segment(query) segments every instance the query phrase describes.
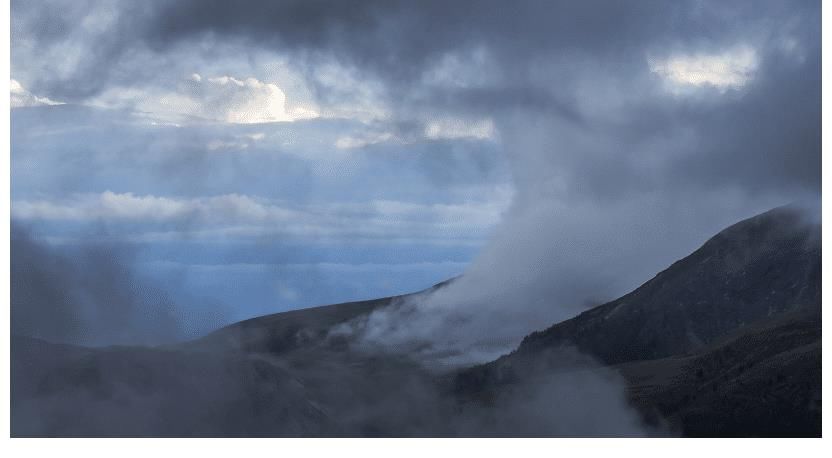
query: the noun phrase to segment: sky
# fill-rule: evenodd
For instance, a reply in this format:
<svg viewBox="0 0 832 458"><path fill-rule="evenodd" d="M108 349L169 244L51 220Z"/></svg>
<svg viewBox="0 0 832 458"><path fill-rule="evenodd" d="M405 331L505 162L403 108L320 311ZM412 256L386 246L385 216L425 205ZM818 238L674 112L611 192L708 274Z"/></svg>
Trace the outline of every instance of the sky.
<svg viewBox="0 0 832 458"><path fill-rule="evenodd" d="M359 326L369 339L395 342L448 334L449 325L461 331L445 345L466 345L488 354L494 349L475 336L492 335L501 351L527 333L629 291L690 252L727 225L773 207L820 197L820 1L354 1L40 1L11 2L11 143L12 221L25 243L38 243L61 261L48 277L72 270L95 271L83 253L105 253L128 272L132 282L164 291L187 335L196 335L224 323L282 310L417 291L463 273L453 287L417 305L416 325L404 332L393 324L402 317L377 315ZM81 295L91 302L111 303L112 291ZM75 272L67 284L86 284Z"/></svg>

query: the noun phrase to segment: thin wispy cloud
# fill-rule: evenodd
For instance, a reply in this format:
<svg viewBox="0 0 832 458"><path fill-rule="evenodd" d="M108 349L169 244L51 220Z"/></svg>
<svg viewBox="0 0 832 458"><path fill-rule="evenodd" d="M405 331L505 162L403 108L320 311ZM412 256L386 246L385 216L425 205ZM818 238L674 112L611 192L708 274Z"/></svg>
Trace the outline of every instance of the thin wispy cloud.
<svg viewBox="0 0 832 458"><path fill-rule="evenodd" d="M302 239L341 239L345 240L366 238L385 239L467 239L483 236L497 223L510 201L510 194L506 191L495 201L474 201L457 204L429 204L382 200L357 203L333 203L299 206L244 195L232 194L200 198L177 198L106 191L100 194L80 195L72 199L60 201L38 200L19 200L12 203L12 217L21 221L36 221L85 223L126 223L145 227L148 232L154 232L153 227L177 225L182 229L168 233L172 235L179 232L181 237L197 234L224 234L223 238L234 237L290 236Z"/></svg>

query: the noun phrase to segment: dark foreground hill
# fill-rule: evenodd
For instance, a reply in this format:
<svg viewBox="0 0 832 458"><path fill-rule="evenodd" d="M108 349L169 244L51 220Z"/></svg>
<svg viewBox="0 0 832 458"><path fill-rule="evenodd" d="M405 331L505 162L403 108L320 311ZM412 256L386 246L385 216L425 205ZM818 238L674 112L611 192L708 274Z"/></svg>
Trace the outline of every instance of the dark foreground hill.
<svg viewBox="0 0 832 458"><path fill-rule="evenodd" d="M527 337L515 352L487 364L441 375L427 370L405 356L358 351L347 339L331 337L329 329L408 298L404 296L282 313L240 322L195 341L166 347L114 347L91 349L14 336L11 343L11 431L13 436L503 436L674 434L694 436L819 436L821 420L820 226L793 208L779 208L732 226L628 295Z"/></svg>

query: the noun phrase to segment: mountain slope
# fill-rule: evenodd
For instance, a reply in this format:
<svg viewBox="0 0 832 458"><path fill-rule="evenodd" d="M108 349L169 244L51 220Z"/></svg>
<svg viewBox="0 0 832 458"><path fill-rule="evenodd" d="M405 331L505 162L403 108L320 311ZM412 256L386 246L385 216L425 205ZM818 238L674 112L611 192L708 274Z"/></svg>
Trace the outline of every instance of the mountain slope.
<svg viewBox="0 0 832 458"><path fill-rule="evenodd" d="M820 224L807 219L802 211L793 207L781 207L736 224L717 234L691 255L679 261L631 293L526 337L516 351L495 361L462 371L455 380L457 393L473 402L489 399L516 383L554 367L565 372L571 370L562 357L563 350L576 351L615 369L628 381L630 399L650 423L668 428L674 433L692 436L815 436L820 434L821 365L820 338L821 333Z"/></svg>
<svg viewBox="0 0 832 458"><path fill-rule="evenodd" d="M231 350L249 352L264 352L272 354L281 354L301 348L308 348L325 344L331 347L343 347L347 342L333 340L329 334L330 329L340 324L370 313L379 308L386 307L415 296L428 294L449 284L454 279L448 279L420 292L371 300L335 304L277 313L245 320L222 328L196 340L171 347L205 350L214 349L226 351Z"/></svg>
<svg viewBox="0 0 832 458"><path fill-rule="evenodd" d="M795 436L817 437L821 435L821 320L819 308L798 310L765 320L739 330L690 355L622 364L615 368L629 381L630 399L640 410L659 419L673 431L688 436L744 437L753 436Z"/></svg>
<svg viewBox="0 0 832 458"><path fill-rule="evenodd" d="M718 234L689 256L677 262L634 291L614 301L597 307L578 316L526 337L516 353L533 353L538 349L567 343L607 364L615 364L628 361L658 358L693 351L734 330L760 319L802 307L819 306L821 289L820 276L820 225L807 220L799 209L792 207L780 207L731 226Z"/></svg>

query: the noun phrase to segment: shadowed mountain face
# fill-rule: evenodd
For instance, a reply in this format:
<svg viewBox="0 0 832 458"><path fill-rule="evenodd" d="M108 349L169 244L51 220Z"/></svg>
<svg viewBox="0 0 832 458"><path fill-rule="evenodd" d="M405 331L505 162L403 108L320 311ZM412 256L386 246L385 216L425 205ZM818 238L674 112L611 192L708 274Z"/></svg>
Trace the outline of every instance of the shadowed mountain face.
<svg viewBox="0 0 832 458"><path fill-rule="evenodd" d="M195 341L163 347L112 347L97 349L55 344L24 337L12 338L11 381L12 436L576 436L670 434L697 436L819 436L821 415L820 226L795 208L783 207L736 224L631 293L525 338L516 351L488 364L437 375L402 354L372 353L359 349L348 339L330 334L331 328L405 300L408 296L314 308L255 318L224 328Z"/></svg>
<svg viewBox="0 0 832 458"><path fill-rule="evenodd" d="M631 402L656 421L662 421L677 433L689 436L806 436L819 437L821 432L821 319L817 309L800 310L756 323L732 334L690 355L625 364L615 367L629 382Z"/></svg>
<svg viewBox="0 0 832 458"><path fill-rule="evenodd" d="M821 288L820 226L811 223L803 213L794 208L782 207L736 224L718 234L689 256L677 262L631 293L524 339L516 353L533 353L538 349L568 342L605 363L612 364L688 353L752 322L799 308L820 306Z"/></svg>
<svg viewBox="0 0 832 458"><path fill-rule="evenodd" d="M820 225L808 219L805 213L792 207L781 207L741 222L722 231L689 256L677 262L631 293L526 337L516 351L493 362L463 371L457 378L457 392L473 399L486 398L538 373L562 366L559 349L571 348L614 368L628 380L630 399L650 423L661 424L678 434L705 436L820 436L821 364L821 278Z"/></svg>

